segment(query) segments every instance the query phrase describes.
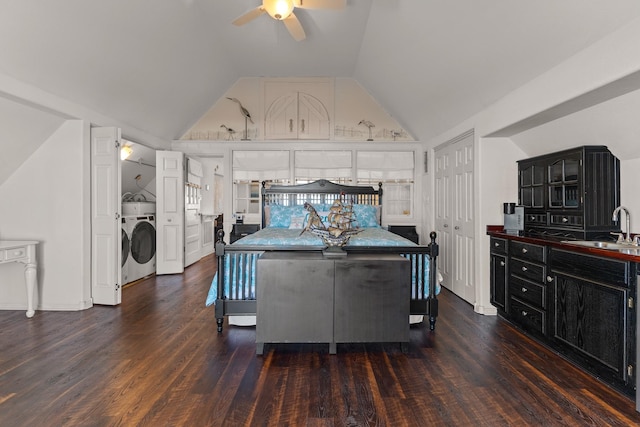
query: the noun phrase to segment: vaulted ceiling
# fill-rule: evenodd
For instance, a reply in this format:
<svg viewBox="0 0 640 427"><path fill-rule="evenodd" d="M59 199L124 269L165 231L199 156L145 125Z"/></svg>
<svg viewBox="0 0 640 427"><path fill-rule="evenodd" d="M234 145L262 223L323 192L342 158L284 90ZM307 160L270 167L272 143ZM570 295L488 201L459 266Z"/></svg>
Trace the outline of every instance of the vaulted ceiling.
<svg viewBox="0 0 640 427"><path fill-rule="evenodd" d="M290 37L283 24L264 15L241 27L230 24L235 18L260 4L260 0L0 0L0 73L111 118L127 126L163 140L179 139L239 77L305 77L310 76L353 77L407 130L423 142L448 129L640 15L640 3L636 0L394 0L347 0L345 10L295 10L308 36L299 43Z"/></svg>

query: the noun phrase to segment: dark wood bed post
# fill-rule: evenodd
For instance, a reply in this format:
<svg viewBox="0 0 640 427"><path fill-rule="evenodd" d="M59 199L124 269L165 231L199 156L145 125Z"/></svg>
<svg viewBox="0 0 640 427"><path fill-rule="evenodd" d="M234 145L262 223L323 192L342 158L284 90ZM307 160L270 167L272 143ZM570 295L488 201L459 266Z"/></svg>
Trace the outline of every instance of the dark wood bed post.
<svg viewBox="0 0 640 427"><path fill-rule="evenodd" d="M436 294L436 287L438 283L437 261L437 257L439 253L439 247L436 241L437 232L432 231L430 235L431 242L428 245L430 249L429 253L430 261L429 280L430 286L428 307L429 317L429 326L432 331L435 329L435 325L438 314L438 302Z"/></svg>
<svg viewBox="0 0 640 427"><path fill-rule="evenodd" d="M224 299L226 298L224 294L224 273L223 275L224 265L225 243L223 240L224 232L221 228L217 233L218 238L215 243L215 252L217 259L217 286L218 290L217 294L217 298L215 302L215 313L218 333L222 333L223 329L224 313Z"/></svg>
<svg viewBox="0 0 640 427"><path fill-rule="evenodd" d="M261 228L264 228L266 225L265 201L266 185L266 181L262 181L261 184Z"/></svg>
<svg viewBox="0 0 640 427"><path fill-rule="evenodd" d="M383 185L382 182L379 182L378 185L378 205L381 206L382 206L382 197L383 193L382 186ZM380 213L379 220L379 225L382 226L382 209L379 209Z"/></svg>

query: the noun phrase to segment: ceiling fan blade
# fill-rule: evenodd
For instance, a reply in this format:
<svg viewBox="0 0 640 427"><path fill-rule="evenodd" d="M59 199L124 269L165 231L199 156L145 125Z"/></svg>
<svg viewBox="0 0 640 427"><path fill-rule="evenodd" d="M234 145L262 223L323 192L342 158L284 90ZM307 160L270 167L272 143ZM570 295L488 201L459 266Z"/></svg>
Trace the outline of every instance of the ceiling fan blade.
<svg viewBox="0 0 640 427"><path fill-rule="evenodd" d="M294 0L294 6L305 9L344 9L346 5L346 0Z"/></svg>
<svg viewBox="0 0 640 427"><path fill-rule="evenodd" d="M284 24L291 35L296 41L300 41L305 39L306 35L302 26L300 22L293 12L288 17L283 20Z"/></svg>
<svg viewBox="0 0 640 427"><path fill-rule="evenodd" d="M237 26L241 26L255 19L265 13L267 11L261 6L256 8L249 11L232 21L232 25L233 24Z"/></svg>

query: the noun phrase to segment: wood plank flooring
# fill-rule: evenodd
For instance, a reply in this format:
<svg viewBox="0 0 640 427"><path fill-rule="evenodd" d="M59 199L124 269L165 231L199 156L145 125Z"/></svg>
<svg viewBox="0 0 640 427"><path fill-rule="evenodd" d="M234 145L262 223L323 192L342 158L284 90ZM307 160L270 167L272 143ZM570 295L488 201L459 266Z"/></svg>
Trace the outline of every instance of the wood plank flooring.
<svg viewBox="0 0 640 427"><path fill-rule="evenodd" d="M632 400L612 390L522 334L500 318L475 314L471 306L444 289L440 297L440 314L434 334L424 325L412 327L408 354L401 353L398 344L338 345L338 355L329 355L327 345L292 345L266 346L264 357L255 356L255 328L226 326L223 335L217 335L213 307L204 307L205 297L215 269L212 255L187 268L185 274L151 277L123 290L123 303L116 307L99 306L80 312L36 312L35 318L26 319L24 311L0 311L0 426L395 426L617 426L640 425L640 417Z"/></svg>

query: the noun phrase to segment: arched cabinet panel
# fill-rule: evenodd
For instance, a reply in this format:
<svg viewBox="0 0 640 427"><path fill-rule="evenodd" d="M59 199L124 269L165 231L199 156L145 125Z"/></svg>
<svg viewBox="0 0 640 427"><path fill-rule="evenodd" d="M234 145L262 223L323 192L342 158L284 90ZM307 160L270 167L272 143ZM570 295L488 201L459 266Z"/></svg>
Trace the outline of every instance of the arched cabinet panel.
<svg viewBox="0 0 640 427"><path fill-rule="evenodd" d="M264 140L330 140L332 136L334 97L333 81L329 79L267 79L263 83L264 121Z"/></svg>
<svg viewBox="0 0 640 427"><path fill-rule="evenodd" d="M330 119L327 109L321 101L312 95L304 92L294 92L282 96L274 101L269 107L265 115L265 139L299 139L328 140L330 136Z"/></svg>

